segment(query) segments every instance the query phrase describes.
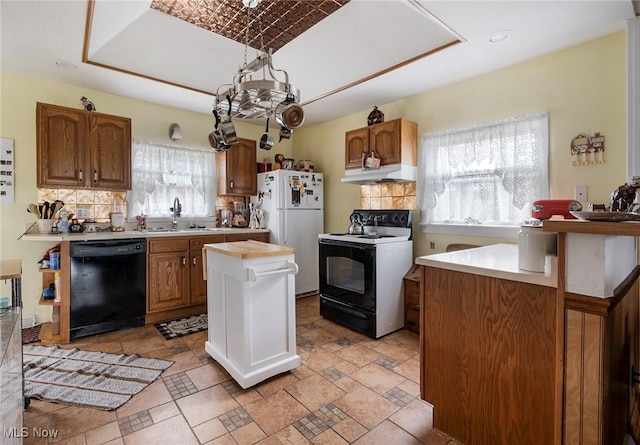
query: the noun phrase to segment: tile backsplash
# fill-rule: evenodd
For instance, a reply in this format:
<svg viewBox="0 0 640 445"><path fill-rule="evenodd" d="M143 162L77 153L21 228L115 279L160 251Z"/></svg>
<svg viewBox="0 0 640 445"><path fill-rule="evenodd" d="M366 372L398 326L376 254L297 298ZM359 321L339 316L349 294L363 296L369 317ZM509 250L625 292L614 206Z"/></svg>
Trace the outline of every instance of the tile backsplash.
<svg viewBox="0 0 640 445"><path fill-rule="evenodd" d="M90 212L90 218L98 222L110 222L110 213L117 211L115 207L119 202L123 205L120 211L127 215L126 191L100 191L80 189L38 189L38 203L42 203L45 201L51 202L59 200L65 203L64 209L77 215L77 207L88 208Z"/></svg>
<svg viewBox="0 0 640 445"><path fill-rule="evenodd" d="M90 217L98 222L110 222L110 213L116 211L114 207L120 201L123 206L121 211L127 215L126 191L99 191L79 189L38 189L38 202L61 200L65 203L64 209L77 215L77 207L90 208ZM394 183L374 185L366 185L360 186L360 209L383 209L416 210L416 185L414 181L404 183ZM245 197L223 196L218 196L216 200L216 213L219 218L219 210L223 208L233 209L233 201L245 201Z"/></svg>
<svg viewBox="0 0 640 445"><path fill-rule="evenodd" d="M380 209L403 210L416 210L416 182L406 182L404 183L394 183L370 185L364 185L360 186L360 208L365 209Z"/></svg>

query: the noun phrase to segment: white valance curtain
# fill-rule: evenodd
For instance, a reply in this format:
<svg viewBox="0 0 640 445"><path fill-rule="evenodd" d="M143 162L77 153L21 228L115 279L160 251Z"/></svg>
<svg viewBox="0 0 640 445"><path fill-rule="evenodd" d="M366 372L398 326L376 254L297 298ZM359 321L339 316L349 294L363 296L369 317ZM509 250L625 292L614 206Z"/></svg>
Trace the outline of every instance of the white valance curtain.
<svg viewBox="0 0 640 445"><path fill-rule="evenodd" d="M422 136L419 159L417 193L418 204L421 210L421 223L424 229L430 223L514 225L531 216L530 206L534 199L548 198L548 113L537 113L475 125L471 127L430 133Z"/></svg>
<svg viewBox="0 0 640 445"><path fill-rule="evenodd" d="M215 157L212 151L187 148L134 139L132 147L132 189L128 195L128 213L130 218L143 213L151 217L170 216L174 198L178 197L182 204L182 217L206 217L215 215Z"/></svg>

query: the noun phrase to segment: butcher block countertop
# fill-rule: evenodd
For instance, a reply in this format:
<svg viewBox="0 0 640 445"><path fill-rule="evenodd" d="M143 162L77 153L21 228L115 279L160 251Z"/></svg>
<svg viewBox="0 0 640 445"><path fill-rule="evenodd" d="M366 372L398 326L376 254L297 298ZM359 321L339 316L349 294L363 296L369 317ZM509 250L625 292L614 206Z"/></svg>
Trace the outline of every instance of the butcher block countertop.
<svg viewBox="0 0 640 445"><path fill-rule="evenodd" d="M228 242L223 243L205 244L204 249L241 259L245 259L254 258L274 256L294 254L297 249L251 240L246 241Z"/></svg>

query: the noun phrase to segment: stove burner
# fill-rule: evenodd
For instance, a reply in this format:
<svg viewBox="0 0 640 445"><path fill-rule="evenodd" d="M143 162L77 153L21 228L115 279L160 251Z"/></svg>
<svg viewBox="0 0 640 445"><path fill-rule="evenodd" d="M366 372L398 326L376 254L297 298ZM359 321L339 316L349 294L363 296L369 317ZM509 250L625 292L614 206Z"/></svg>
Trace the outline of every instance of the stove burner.
<svg viewBox="0 0 640 445"><path fill-rule="evenodd" d="M385 238L389 238L396 237L396 235L386 235L374 234L354 235L346 233L331 233L328 235L337 236L343 236L357 238L365 238L372 239Z"/></svg>

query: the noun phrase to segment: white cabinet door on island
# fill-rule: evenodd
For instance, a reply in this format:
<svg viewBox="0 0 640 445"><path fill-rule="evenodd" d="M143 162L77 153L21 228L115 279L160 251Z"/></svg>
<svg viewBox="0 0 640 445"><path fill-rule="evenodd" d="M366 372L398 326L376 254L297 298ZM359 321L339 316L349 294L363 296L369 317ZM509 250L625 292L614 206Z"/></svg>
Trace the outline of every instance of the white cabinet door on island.
<svg viewBox="0 0 640 445"><path fill-rule="evenodd" d="M295 278L298 268L294 261L295 249L251 240L238 242L209 244L204 245L205 265L207 283L208 339L205 345L206 351L227 370L242 388L247 388L277 374L296 368L301 362L296 352L295 311Z"/></svg>

